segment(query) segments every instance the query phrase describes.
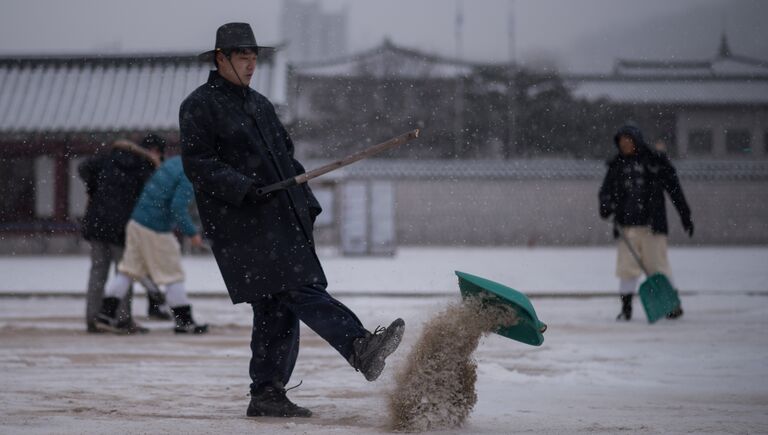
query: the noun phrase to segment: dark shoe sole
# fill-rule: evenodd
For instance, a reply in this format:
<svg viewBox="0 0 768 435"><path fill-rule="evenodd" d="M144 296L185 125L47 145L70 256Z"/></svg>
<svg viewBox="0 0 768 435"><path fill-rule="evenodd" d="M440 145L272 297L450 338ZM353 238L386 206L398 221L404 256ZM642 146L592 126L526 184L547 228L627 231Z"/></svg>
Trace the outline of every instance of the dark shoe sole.
<svg viewBox="0 0 768 435"><path fill-rule="evenodd" d="M385 333L389 336L379 353L371 363L370 367L363 373L367 381L375 381L380 375L382 373L385 366L385 359L395 351L399 345L403 337L405 325L403 319L396 319L387 329Z"/></svg>
<svg viewBox="0 0 768 435"><path fill-rule="evenodd" d="M147 334L151 331L149 329L141 326L132 326L127 328L126 333L130 335L137 334Z"/></svg>
<svg viewBox="0 0 768 435"><path fill-rule="evenodd" d="M88 323L86 326L86 331L87 333L98 334L103 333L103 331L99 330L95 325L94 323Z"/></svg>
<svg viewBox="0 0 768 435"><path fill-rule="evenodd" d="M96 321L94 325L97 332L104 333L111 333L117 335L128 335L129 331L123 328L118 327Z"/></svg>
<svg viewBox="0 0 768 435"><path fill-rule="evenodd" d="M264 409L260 409L254 406L252 401L244 415L248 417L266 417L289 418L295 417L304 418L312 417L312 411L292 403L293 406L291 410Z"/></svg>
<svg viewBox="0 0 768 435"><path fill-rule="evenodd" d="M119 335L148 334L150 330L136 323L132 320L119 322L115 324L97 319L93 324L93 332L89 328L89 332L104 333L110 333Z"/></svg>
<svg viewBox="0 0 768 435"><path fill-rule="evenodd" d="M312 417L312 412L303 408L307 412L285 413L271 413L267 411L261 410L254 410L249 407L246 414L247 417L264 417L287 418L307 418Z"/></svg>
<svg viewBox="0 0 768 435"><path fill-rule="evenodd" d="M204 325L197 325L193 328L174 328L174 332L177 334L204 334L208 332L208 324Z"/></svg>

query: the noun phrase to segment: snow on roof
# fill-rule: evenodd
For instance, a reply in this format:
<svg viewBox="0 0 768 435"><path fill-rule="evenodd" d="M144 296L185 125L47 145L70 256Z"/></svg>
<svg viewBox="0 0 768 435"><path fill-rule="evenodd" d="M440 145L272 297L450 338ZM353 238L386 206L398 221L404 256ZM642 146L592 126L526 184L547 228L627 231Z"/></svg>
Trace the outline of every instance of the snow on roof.
<svg viewBox="0 0 768 435"><path fill-rule="evenodd" d="M620 103L665 104L689 104L722 105L727 104L764 105L768 104L768 62L744 56L733 54L728 46L727 39L723 36L718 54L711 59L701 60L617 60L613 73L607 76L589 75L565 77L575 96L590 100L605 99Z"/></svg>
<svg viewBox="0 0 768 435"><path fill-rule="evenodd" d="M676 60L660 61L630 60L618 60L614 69L614 75L622 77L646 77L667 78L674 77L701 78L731 78L735 76L743 78L768 78L768 63L743 56L732 55L727 57L719 56L711 60L691 61L680 61Z"/></svg>
<svg viewBox="0 0 768 435"><path fill-rule="evenodd" d="M475 68L481 65L464 61L445 58L397 46L386 39L382 45L365 52L337 59L316 63L300 64L295 66L296 73L304 76L323 77L352 77L371 76L379 78L388 77L415 78L451 78L470 75Z"/></svg>
<svg viewBox="0 0 768 435"><path fill-rule="evenodd" d="M714 76L727 76L738 75L748 77L757 77L768 78L768 62L765 62L740 56L732 56L725 58L721 57L712 62L711 67Z"/></svg>
<svg viewBox="0 0 768 435"><path fill-rule="evenodd" d="M0 58L0 133L65 132L95 132L130 130L178 130L178 107L188 94L207 80L212 64L200 62L194 54L168 55L150 55L124 56L73 56ZM257 75L257 86L262 83Z"/></svg>
<svg viewBox="0 0 768 435"><path fill-rule="evenodd" d="M746 56L735 54L731 50L727 36L724 32L721 36L720 45L716 54L713 58L704 60L679 60L673 59L660 61L646 60L618 60L614 72L616 76L627 77L657 77L664 78L684 76L690 78L698 77L743 78L768 78L768 62Z"/></svg>
<svg viewBox="0 0 768 435"><path fill-rule="evenodd" d="M632 80L604 78L569 80L568 84L574 96L591 100L606 99L613 102L622 103L665 104L731 104L768 105L768 79L756 80L683 80L679 79L661 80L657 78L652 78L641 80Z"/></svg>

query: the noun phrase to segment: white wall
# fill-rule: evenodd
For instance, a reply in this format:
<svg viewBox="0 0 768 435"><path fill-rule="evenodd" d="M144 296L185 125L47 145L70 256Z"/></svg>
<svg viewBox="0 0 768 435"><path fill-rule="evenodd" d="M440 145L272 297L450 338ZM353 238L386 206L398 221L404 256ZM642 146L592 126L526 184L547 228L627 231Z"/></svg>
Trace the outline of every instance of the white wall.
<svg viewBox="0 0 768 435"><path fill-rule="evenodd" d="M743 129L748 130L752 133L751 144L752 152L751 157L766 157L765 135L768 130L768 110L761 109L738 111L726 109L685 109L678 114L677 125L677 145L680 156L688 157L688 135L691 130L708 129L712 131L713 137L713 157L740 157L736 154L727 154L725 135L728 129Z"/></svg>
<svg viewBox="0 0 768 435"><path fill-rule="evenodd" d="M35 181L35 215L40 218L48 218L53 217L55 206L55 162L52 157L42 156L35 159L34 167Z"/></svg>

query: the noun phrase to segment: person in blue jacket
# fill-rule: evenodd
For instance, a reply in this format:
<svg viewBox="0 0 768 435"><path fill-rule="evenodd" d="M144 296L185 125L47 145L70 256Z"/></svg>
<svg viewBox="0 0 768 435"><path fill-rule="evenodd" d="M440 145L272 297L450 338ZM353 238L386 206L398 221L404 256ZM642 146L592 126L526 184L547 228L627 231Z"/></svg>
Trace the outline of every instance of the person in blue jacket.
<svg viewBox="0 0 768 435"><path fill-rule="evenodd" d="M177 156L166 160L146 183L126 227L126 248L115 275L108 283L100 311L95 320L95 325L99 330L120 334L126 333L117 318L116 311L121 299L125 297L133 281L149 276L156 284L165 286L166 300L172 311L175 321L175 333L207 333L207 325L196 324L193 320L184 282L185 277L181 264L181 252L179 243L172 230L176 228L196 246L202 245L202 238L188 211L193 198L193 188L183 171L181 158Z"/></svg>

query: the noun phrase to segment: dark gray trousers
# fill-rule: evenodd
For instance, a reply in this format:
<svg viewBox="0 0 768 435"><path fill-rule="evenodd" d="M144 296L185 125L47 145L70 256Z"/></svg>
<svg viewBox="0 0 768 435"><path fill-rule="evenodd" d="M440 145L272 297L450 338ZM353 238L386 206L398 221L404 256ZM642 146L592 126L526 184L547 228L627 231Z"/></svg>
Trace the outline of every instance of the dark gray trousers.
<svg viewBox="0 0 768 435"><path fill-rule="evenodd" d="M324 285L314 284L296 289L265 296L261 300L251 303L253 310L253 325L251 341L252 355L249 368L251 380L251 393L256 392L262 385L278 383L287 384L293 371L299 351L299 321L303 322L324 339L348 361L353 353L352 343L354 339L365 336L367 331L354 313L347 307L327 293Z"/></svg>
<svg viewBox="0 0 768 435"><path fill-rule="evenodd" d="M86 326L92 323L101 308L101 301L104 297L104 287L107 283L107 278L109 274L109 269L114 264L115 269L123 256L123 247L104 242L91 241L91 271L88 277L88 289L85 295L85 320ZM122 300L117 310L117 319L131 319L131 307L133 299L133 285L128 290L128 294ZM147 277L142 279L141 283L147 291L147 296L158 295L160 291L152 280Z"/></svg>
<svg viewBox="0 0 768 435"><path fill-rule="evenodd" d="M86 325L92 324L93 320L100 310L104 295L104 291L110 268L114 264L115 269L122 256L124 248L120 246L104 242L94 241L90 241L91 247L91 265L86 296ZM129 319L131 316L132 294L132 288L130 288L125 298L121 300L117 313L119 319Z"/></svg>
<svg viewBox="0 0 768 435"><path fill-rule="evenodd" d="M114 264L115 270L123 254L124 247L104 242L91 241L91 266L86 297L86 325L90 326L100 310L110 267ZM163 305L164 296L156 284L148 276L138 280L146 290L150 304ZM133 291L131 286L119 305L116 313L119 319L124 320L131 318L131 311Z"/></svg>

